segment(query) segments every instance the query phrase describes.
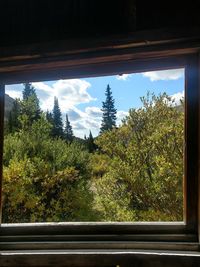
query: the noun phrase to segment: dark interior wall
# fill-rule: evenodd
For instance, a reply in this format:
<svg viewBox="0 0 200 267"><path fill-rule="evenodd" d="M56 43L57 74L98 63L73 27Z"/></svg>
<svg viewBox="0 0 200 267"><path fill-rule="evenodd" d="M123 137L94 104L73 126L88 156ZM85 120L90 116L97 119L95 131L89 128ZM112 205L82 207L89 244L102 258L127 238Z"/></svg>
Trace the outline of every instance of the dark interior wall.
<svg viewBox="0 0 200 267"><path fill-rule="evenodd" d="M157 29L157 28L183 26L188 25L200 25L200 14L199 16L200 5L198 0L188 1L181 1L180 5L176 0L161 1L139 0L0 0L0 33L1 39L0 46L6 46L56 40L65 40L71 38L75 38L91 36L99 36L111 34L118 34L132 32L136 30Z"/></svg>
<svg viewBox="0 0 200 267"><path fill-rule="evenodd" d="M141 0L137 0L137 29L147 29L168 28L192 26L200 26L200 1L198 0L185 1L177 0L157 1L153 0L149 1Z"/></svg>
<svg viewBox="0 0 200 267"><path fill-rule="evenodd" d="M44 41L82 37L93 36L112 33L116 33L130 31L135 28L134 0L63 0L19 0L15 1L11 0L0 0L0 9L1 13L0 18L0 23L1 45L8 45L12 44L37 42Z"/></svg>

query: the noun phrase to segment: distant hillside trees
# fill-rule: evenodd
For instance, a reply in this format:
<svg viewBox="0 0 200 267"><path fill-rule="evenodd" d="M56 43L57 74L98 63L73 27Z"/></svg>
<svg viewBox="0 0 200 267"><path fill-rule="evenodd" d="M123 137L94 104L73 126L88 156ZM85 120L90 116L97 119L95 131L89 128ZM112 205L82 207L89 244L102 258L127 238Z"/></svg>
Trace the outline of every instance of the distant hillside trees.
<svg viewBox="0 0 200 267"><path fill-rule="evenodd" d="M12 133L16 131L16 130L20 128L19 115L20 117L21 108L20 101L19 99L15 99L13 103L11 111L9 113L8 119L6 127L7 132Z"/></svg>
<svg viewBox="0 0 200 267"><path fill-rule="evenodd" d="M40 108L39 101L39 100L36 94L35 89L31 84L32 83L25 83L24 86L22 94L23 96L22 100L17 99L13 102L13 106L9 114L7 126L8 132L13 132L23 128L29 128L33 123L33 122L38 120L41 116L42 112Z"/></svg>

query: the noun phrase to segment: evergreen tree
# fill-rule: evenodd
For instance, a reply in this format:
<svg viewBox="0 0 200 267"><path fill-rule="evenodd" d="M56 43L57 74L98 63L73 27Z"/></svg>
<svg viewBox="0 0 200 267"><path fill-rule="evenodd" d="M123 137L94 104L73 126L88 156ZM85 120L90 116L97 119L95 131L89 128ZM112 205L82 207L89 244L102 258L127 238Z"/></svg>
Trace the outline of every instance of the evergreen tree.
<svg viewBox="0 0 200 267"><path fill-rule="evenodd" d="M53 127L54 123L53 116L52 112L49 112L47 109L46 114L46 120L50 123L51 127L50 135L53 136Z"/></svg>
<svg viewBox="0 0 200 267"><path fill-rule="evenodd" d="M63 132L63 128L62 115L59 107L58 98L56 97L54 97L54 101L53 114L53 124L52 133L54 137L63 137L64 133Z"/></svg>
<svg viewBox="0 0 200 267"><path fill-rule="evenodd" d="M90 130L89 137L87 139L87 146L88 150L91 154L93 152L97 149L97 145L94 143L94 139L91 131Z"/></svg>
<svg viewBox="0 0 200 267"><path fill-rule="evenodd" d="M23 93L22 91L23 96L23 100L21 102L21 123L23 120L25 121L30 125L32 125L33 122L37 120L41 117L41 112L39 104L39 100L36 94L35 89L31 84L32 83L25 83L24 86Z"/></svg>
<svg viewBox="0 0 200 267"><path fill-rule="evenodd" d="M24 84L24 88L22 93L23 97L23 100L26 100L30 97L36 94L35 92L35 88L33 87L31 83L24 83L23 86Z"/></svg>
<svg viewBox="0 0 200 267"><path fill-rule="evenodd" d="M47 109L46 116L46 118L49 123L53 125L53 115L51 111L50 113Z"/></svg>
<svg viewBox="0 0 200 267"><path fill-rule="evenodd" d="M68 117L67 113L66 116L65 128L64 132L66 140L71 142L72 141L74 136L73 133L72 127L68 118Z"/></svg>
<svg viewBox="0 0 200 267"><path fill-rule="evenodd" d="M25 83L24 85L23 94L23 98L20 104L21 106L21 110L20 114L19 119L21 126L21 128L28 128L32 125L34 121L36 121L41 118L41 112L39 104L39 100L36 94L35 89L31 84L32 83Z"/></svg>
<svg viewBox="0 0 200 267"><path fill-rule="evenodd" d="M115 102L112 95L111 89L108 83L105 93L106 97L105 103L104 101L102 104L102 109L101 109L103 113L102 117L102 121L100 131L100 133L102 133L108 130L110 130L114 127L116 127L116 115L117 111L115 108L114 102Z"/></svg>
<svg viewBox="0 0 200 267"><path fill-rule="evenodd" d="M24 85L24 89L22 93L23 95L23 99L22 104L23 102L22 108L22 112L26 113L28 116L28 114L33 118L29 118L33 120L33 121L39 119L41 116L41 112L39 102L39 100L35 91L35 89L32 85L31 83L25 83Z"/></svg>

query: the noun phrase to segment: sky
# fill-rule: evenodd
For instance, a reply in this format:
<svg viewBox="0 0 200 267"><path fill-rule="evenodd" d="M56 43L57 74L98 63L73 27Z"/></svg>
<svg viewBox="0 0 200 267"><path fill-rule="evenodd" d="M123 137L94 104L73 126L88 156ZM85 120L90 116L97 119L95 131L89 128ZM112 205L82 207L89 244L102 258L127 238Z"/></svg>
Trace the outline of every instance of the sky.
<svg viewBox="0 0 200 267"><path fill-rule="evenodd" d="M75 136L83 138L85 134L88 137L90 129L94 137L98 135L102 117L101 106L102 108L102 101L105 101L105 91L108 84L110 85L115 102L115 106L117 110L117 125L120 125L122 119L127 116L130 108L138 108L142 106L141 104L140 97L145 96L149 90L149 92L153 92L157 95L165 92L173 98L178 103L184 94L184 69L174 69L170 70L154 71L149 72L109 76L80 79L74 79L40 82L36 82L32 83L36 90L37 95L40 101L40 106L43 111L51 111L53 107L54 96L58 97L59 104L63 118L63 122L65 122L65 116L68 115ZM6 85L6 94L13 98L22 98L23 85L21 84Z"/></svg>

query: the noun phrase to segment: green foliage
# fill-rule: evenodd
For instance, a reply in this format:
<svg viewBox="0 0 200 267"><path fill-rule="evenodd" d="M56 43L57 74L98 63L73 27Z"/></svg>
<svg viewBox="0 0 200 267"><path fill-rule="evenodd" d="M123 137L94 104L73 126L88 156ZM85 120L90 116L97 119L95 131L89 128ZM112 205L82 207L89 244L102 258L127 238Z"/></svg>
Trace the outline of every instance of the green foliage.
<svg viewBox="0 0 200 267"><path fill-rule="evenodd" d="M30 157L28 158L34 157L39 154L40 155L44 154L46 150L45 145L47 146L51 144L49 144L49 139L51 128L51 126L44 117L43 115L38 121L33 122L33 123L28 129L24 128L19 131L9 135L5 136L4 143L4 155L3 159L4 161L4 165L9 165L9 161L15 158L19 160L23 160L26 157Z"/></svg>
<svg viewBox="0 0 200 267"><path fill-rule="evenodd" d="M92 206L93 195L89 188L89 153L78 143L74 142L70 144L60 139L52 139L50 135L51 131L51 126L44 116L40 120L34 122L28 130L23 129L18 132L6 136L4 143L4 178L3 193L4 197L3 202L3 218L4 222L23 222L46 221L64 221L85 220L93 220L94 214Z"/></svg>
<svg viewBox="0 0 200 267"><path fill-rule="evenodd" d="M33 122L39 119L41 115L41 112L39 104L39 100L37 96L34 88L30 83L26 83L25 85L24 83L23 98L23 99L20 104L21 108L21 115L19 116L19 120L22 128L26 128L31 126Z"/></svg>
<svg viewBox="0 0 200 267"><path fill-rule="evenodd" d="M65 139L70 142L72 141L74 136L73 132L72 127L68 118L68 116L66 113L66 118L65 127L64 131Z"/></svg>
<svg viewBox="0 0 200 267"><path fill-rule="evenodd" d="M28 100L29 98L30 97L36 94L35 91L35 90L31 83L24 83L24 88L22 93L23 97L23 100Z"/></svg>
<svg viewBox="0 0 200 267"><path fill-rule="evenodd" d="M95 197L94 202L94 207L101 215L100 221L135 221L135 211L130 205L131 194L128 190L126 183L120 182L111 172L111 170L100 179L97 179L93 185L96 189Z"/></svg>
<svg viewBox="0 0 200 267"><path fill-rule="evenodd" d="M47 111L46 114L46 118L49 123L53 125L53 114L51 112Z"/></svg>
<svg viewBox="0 0 200 267"><path fill-rule="evenodd" d="M3 204L3 222L32 222L59 221L92 220L93 216L91 202L92 204L92 196L88 189L87 183L84 180L81 172L75 169L74 167L66 166L64 170L60 171L56 171L53 175L49 173L49 167L47 163L43 161L35 160L34 162L27 158L21 161L15 160L11 160L9 167L4 168Z"/></svg>
<svg viewBox="0 0 200 267"><path fill-rule="evenodd" d="M183 163L184 114L176 109L171 99L165 94L158 96L148 94L146 98L142 98L143 107L139 109L134 109L130 110L129 115L124 121L123 126L118 129L114 129L103 134L99 137L96 142L103 152L107 154L112 159L109 171L102 180L101 187L104 180L106 184L111 180L115 181L115 186L119 184L124 187L130 202L128 202L126 197L124 204L128 212L130 208L135 211L136 220L144 221L145 220L182 220L182 215L183 199L182 195ZM113 202L116 197L116 192L123 191L124 189L111 188L106 194L113 198ZM105 203L105 197L100 195L99 198ZM116 216L116 220L120 219Z"/></svg>
<svg viewBox="0 0 200 267"><path fill-rule="evenodd" d="M54 97L54 101L53 114L52 113L53 117L53 124L52 133L54 137L61 137L61 139L64 135L63 130L62 115L60 110L58 101L57 97Z"/></svg>
<svg viewBox="0 0 200 267"><path fill-rule="evenodd" d="M35 169L33 165L28 158L21 161L16 160L18 159L14 159L10 161L9 167L4 167L3 194L3 222L10 222L8 223L16 222L30 222L31 212L37 208L40 203L40 198L35 194L35 190L33 186L33 178L35 174Z"/></svg>
<svg viewBox="0 0 200 267"><path fill-rule="evenodd" d="M90 158L90 162L91 176L95 182L98 178L102 178L104 174L106 174L108 172L111 159L108 155L100 153L93 153L95 154L91 154Z"/></svg>
<svg viewBox="0 0 200 267"><path fill-rule="evenodd" d="M117 110L115 109L114 100L112 94L111 89L108 83L105 94L106 96L106 98L105 102L102 103L102 110L103 114L102 117L102 121L100 131L102 133L108 130L110 130L114 127L116 127L116 116Z"/></svg>
<svg viewBox="0 0 200 267"><path fill-rule="evenodd" d="M176 107L171 98L164 94L157 96L149 94L142 98L142 108L136 109L131 109L120 127L114 127L115 121L111 128L104 131L94 140L91 132L86 140L75 137L68 142L63 138L62 120L57 98L55 98L53 114L39 112L37 97L33 87L29 84L24 91L24 98L19 104L20 113L16 111L16 116L11 123L10 131L4 137L4 155L3 160L4 168L3 191L3 222L21 222L70 221L175 221L182 220L183 195L182 197L184 126L183 102L180 107ZM113 105L113 119L115 118L114 105L109 85L107 89L110 95L110 101ZM74 135L67 117L66 127L71 136Z"/></svg>
<svg viewBox="0 0 200 267"><path fill-rule="evenodd" d="M16 99L14 100L12 109L11 110L9 114L8 121L6 127L6 134L13 133L20 130L21 129L27 129L31 126L33 122L38 120L41 116L42 112L41 112L39 104L39 100L37 96L34 87L30 84L32 83L25 83L24 85L23 94L23 98L22 100Z"/></svg>
<svg viewBox="0 0 200 267"><path fill-rule="evenodd" d="M89 152L92 153L97 149L97 145L95 144L94 139L92 135L91 130L88 137L86 140L87 147Z"/></svg>

